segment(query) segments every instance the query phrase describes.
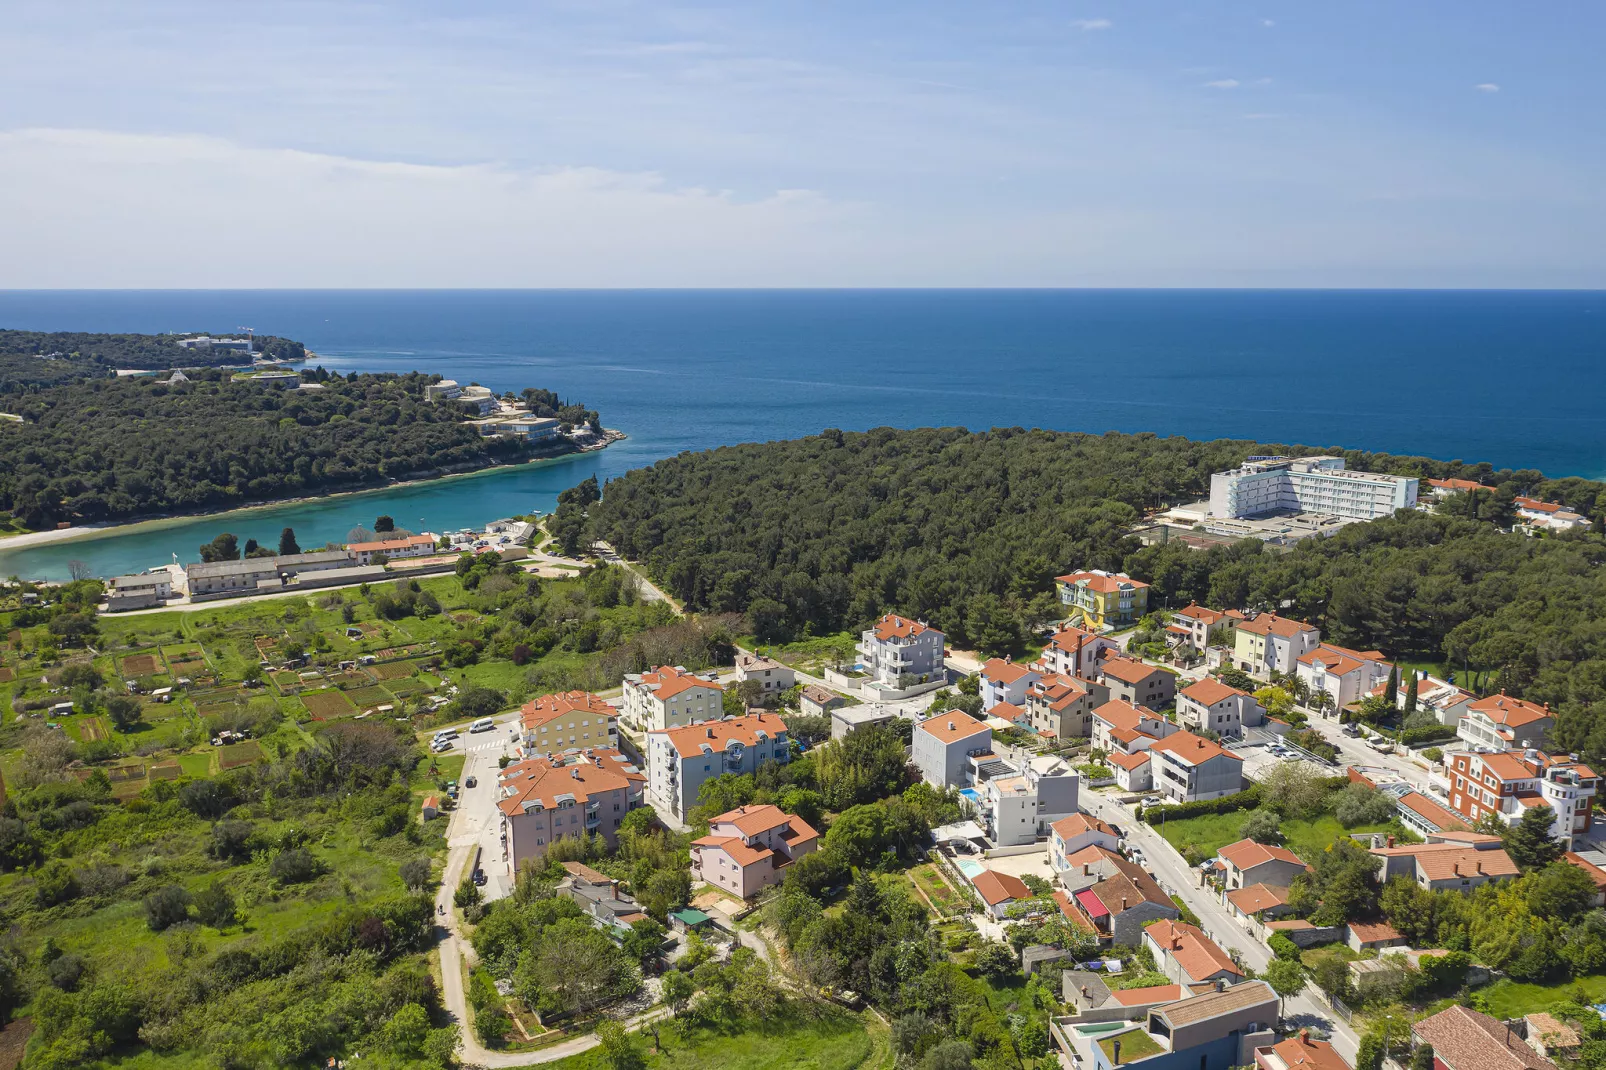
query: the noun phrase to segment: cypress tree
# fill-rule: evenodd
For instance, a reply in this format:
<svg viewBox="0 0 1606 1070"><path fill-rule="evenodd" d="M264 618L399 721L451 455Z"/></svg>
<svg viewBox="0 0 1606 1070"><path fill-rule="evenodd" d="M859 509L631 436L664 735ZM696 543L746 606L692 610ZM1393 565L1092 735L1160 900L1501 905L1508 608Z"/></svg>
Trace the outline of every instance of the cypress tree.
<svg viewBox="0 0 1606 1070"><path fill-rule="evenodd" d="M1418 677L1415 671L1412 671L1408 680L1403 710L1404 715L1408 716L1416 711L1418 698Z"/></svg>
<svg viewBox="0 0 1606 1070"><path fill-rule="evenodd" d="M1385 698L1391 707L1397 705L1399 678L1399 669L1395 666L1391 666L1385 689Z"/></svg>

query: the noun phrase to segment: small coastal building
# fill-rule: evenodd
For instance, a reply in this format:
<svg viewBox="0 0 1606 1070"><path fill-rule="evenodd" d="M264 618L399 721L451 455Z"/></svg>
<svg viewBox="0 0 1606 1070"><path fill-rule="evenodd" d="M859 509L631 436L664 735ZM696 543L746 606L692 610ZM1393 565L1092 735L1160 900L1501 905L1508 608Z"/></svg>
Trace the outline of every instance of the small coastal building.
<svg viewBox="0 0 1606 1070"><path fill-rule="evenodd" d="M992 749L992 731L984 723L958 710L938 714L916 724L912 736L912 760L926 782L938 788L963 787L968 783L967 768L970 757L990 753Z"/></svg>
<svg viewBox="0 0 1606 1070"><path fill-rule="evenodd" d="M192 600L198 596L253 593L265 584L277 587L283 585L279 569L273 558L249 558L244 560L197 563L186 566L187 589Z"/></svg>
<svg viewBox="0 0 1606 1070"><path fill-rule="evenodd" d="M796 685L795 670L773 659L750 653L740 653L735 660L735 677L738 683L754 681L761 685L764 697L772 698Z"/></svg>
<svg viewBox="0 0 1606 1070"><path fill-rule="evenodd" d="M874 626L862 632L857 648L864 671L876 682L895 689L909 683L918 684L941 679L944 673L944 633L922 622L889 613L878 620Z"/></svg>
<svg viewBox="0 0 1606 1070"><path fill-rule="evenodd" d="M1085 889L1076 892L1072 898L1091 929L1095 931L1103 942L1135 947L1142 937L1145 927L1157 921L1180 918L1180 910L1153 878L1139 868L1136 873L1125 869Z"/></svg>
<svg viewBox="0 0 1606 1070"><path fill-rule="evenodd" d="M1558 504L1525 497L1517 497L1514 504L1520 522L1532 529L1556 531L1582 530L1589 526L1589 519Z"/></svg>
<svg viewBox="0 0 1606 1070"><path fill-rule="evenodd" d="M971 877L971 882L992 916L1000 919L1006 916L1010 906L1017 902L1032 898L1031 890L1016 876L984 869Z"/></svg>
<svg viewBox="0 0 1606 1070"><path fill-rule="evenodd" d="M790 761L790 737L784 721L774 713L752 713L745 716L649 730L647 734L647 754L650 798L657 810L681 821L697 803L699 789L705 781L724 774L752 774L769 761L784 764Z"/></svg>
<svg viewBox="0 0 1606 1070"><path fill-rule="evenodd" d="M1068 623L1097 632L1106 632L1135 624L1147 613L1149 585L1121 573L1111 573L1100 570L1085 570L1057 577L1055 581L1061 602L1068 609Z"/></svg>
<svg viewBox="0 0 1606 1070"><path fill-rule="evenodd" d="M355 557L358 565L370 565L376 555L382 555L388 560L430 556L436 552L437 538L429 534L419 534L404 537L350 544L346 547Z"/></svg>
<svg viewBox="0 0 1606 1070"><path fill-rule="evenodd" d="M107 607L109 611L121 611L153 607L162 604L172 596L173 575L164 568L156 571L115 577L107 582Z"/></svg>
<svg viewBox="0 0 1606 1070"><path fill-rule="evenodd" d="M1136 793L1150 791L1153 787L1153 765L1151 757L1147 750L1138 750L1130 753L1112 752L1106 759L1106 764L1111 767L1118 787L1123 791Z"/></svg>
<svg viewBox="0 0 1606 1070"><path fill-rule="evenodd" d="M523 745L528 753L550 753L574 747L618 747L617 711L600 697L590 692L574 690L566 692L544 695L523 705L521 709L521 722Z"/></svg>
<svg viewBox="0 0 1606 1070"><path fill-rule="evenodd" d="M1310 1037L1308 1029L1301 1028L1298 1033L1275 1045L1255 1048L1255 1064L1258 1070L1351 1070L1350 1066L1336 1051L1331 1043Z"/></svg>
<svg viewBox="0 0 1606 1070"><path fill-rule="evenodd" d="M1142 867L1120 856L1115 850L1094 844L1063 856L1051 851L1050 858L1060 882L1068 892L1074 893L1122 873L1134 878L1143 874Z"/></svg>
<svg viewBox="0 0 1606 1070"><path fill-rule="evenodd" d="M719 718L723 713L723 688L713 673L695 674L680 666L662 666L647 673L628 674L623 678L624 717L632 727L647 731L659 730Z"/></svg>

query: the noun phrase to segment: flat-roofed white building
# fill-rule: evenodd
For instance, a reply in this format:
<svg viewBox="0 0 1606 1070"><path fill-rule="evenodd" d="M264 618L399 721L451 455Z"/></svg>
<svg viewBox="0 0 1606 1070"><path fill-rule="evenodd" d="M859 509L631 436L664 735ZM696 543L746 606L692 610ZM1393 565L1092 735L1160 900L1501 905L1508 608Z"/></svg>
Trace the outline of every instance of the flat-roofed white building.
<svg viewBox="0 0 1606 1070"><path fill-rule="evenodd" d="M1329 514L1353 520L1369 520L1391 515L1398 509L1415 507L1420 482L1419 478L1346 470L1344 459L1325 455L1300 458L1276 457L1252 458L1239 468L1211 475L1210 513L1212 517L1247 518L1282 512Z"/></svg>

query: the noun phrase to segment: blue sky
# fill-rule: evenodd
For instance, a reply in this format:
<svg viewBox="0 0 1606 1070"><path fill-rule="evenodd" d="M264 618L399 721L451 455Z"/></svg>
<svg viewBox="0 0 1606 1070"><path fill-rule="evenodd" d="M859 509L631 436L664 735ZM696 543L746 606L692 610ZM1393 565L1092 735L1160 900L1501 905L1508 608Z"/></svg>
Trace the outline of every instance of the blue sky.
<svg viewBox="0 0 1606 1070"><path fill-rule="evenodd" d="M1606 286L1606 198L1599 43L1606 38L1606 7L1597 4L1385 3L706 4L86 3L9 0L0 47L0 200L0 286Z"/></svg>

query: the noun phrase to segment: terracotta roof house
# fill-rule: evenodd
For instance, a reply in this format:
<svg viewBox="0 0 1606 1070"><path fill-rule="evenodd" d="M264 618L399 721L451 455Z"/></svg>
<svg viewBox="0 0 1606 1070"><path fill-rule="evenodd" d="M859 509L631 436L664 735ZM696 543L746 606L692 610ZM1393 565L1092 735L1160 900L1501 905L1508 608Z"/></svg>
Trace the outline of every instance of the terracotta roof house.
<svg viewBox="0 0 1606 1070"><path fill-rule="evenodd" d="M1056 873L1065 888L1074 892L1090 887L1118 874L1133 877L1144 874L1142 868L1111 850L1095 844L1068 855L1062 860L1055 862Z"/></svg>
<svg viewBox="0 0 1606 1070"><path fill-rule="evenodd" d="M1250 839L1244 839L1221 848L1217 855L1223 863L1226 887L1230 889L1239 889L1255 884L1267 884L1277 887L1287 888L1294 877L1310 869L1294 852L1284 847L1262 844Z"/></svg>
<svg viewBox="0 0 1606 1070"><path fill-rule="evenodd" d="M1118 944L1135 946L1145 926L1157 920L1180 917L1180 911L1156 881L1139 867L1123 860L1116 873L1090 887L1074 892L1073 900L1102 938Z"/></svg>
<svg viewBox="0 0 1606 1070"><path fill-rule="evenodd" d="M1190 732L1179 731L1149 746L1152 775L1159 792L1170 802L1177 803L1220 798L1243 790L1242 758L1235 753Z"/></svg>
<svg viewBox="0 0 1606 1070"><path fill-rule="evenodd" d="M1458 736L1474 747L1486 747L1498 750L1534 748L1542 748L1554 724L1554 717L1548 706L1507 695L1503 692L1471 702L1457 727Z"/></svg>
<svg viewBox="0 0 1606 1070"><path fill-rule="evenodd" d="M1239 916L1246 919L1262 916L1271 920L1288 911L1287 888L1259 883L1228 891L1225 897Z"/></svg>
<svg viewBox="0 0 1606 1070"><path fill-rule="evenodd" d="M1176 691L1176 676L1171 672L1132 658L1112 656L1104 660L1100 670L1100 682L1108 688L1110 699L1157 709L1172 704Z"/></svg>
<svg viewBox="0 0 1606 1070"><path fill-rule="evenodd" d="M1096 846L1112 851L1119 848L1120 838L1111 827L1100 819L1079 813L1075 813L1051 824L1049 842L1049 860L1056 870L1063 870L1069 867L1068 859L1087 847Z"/></svg>
<svg viewBox="0 0 1606 1070"><path fill-rule="evenodd" d="M782 717L767 712L649 731L646 738L650 794L656 807L682 817L696 805L699 789L708 780L724 774L752 774L769 762L785 764L791 761L790 735Z"/></svg>
<svg viewBox="0 0 1606 1070"><path fill-rule="evenodd" d="M711 819L709 834L693 841L691 848L691 872L694 877L746 899L778 883L784 876L784 870L795 860L817 850L820 835L798 816L786 814L773 804L740 807Z"/></svg>
<svg viewBox="0 0 1606 1070"><path fill-rule="evenodd" d="M1436 1065L1449 1070L1556 1070L1555 1065L1519 1038L1500 1021L1464 1006L1454 1005L1413 1024L1412 1033L1415 1041L1432 1045Z"/></svg>
<svg viewBox="0 0 1606 1070"><path fill-rule="evenodd" d="M528 753L551 753L573 747L618 746L617 711L600 697L590 692L575 690L545 695L523 705L521 712L523 744Z"/></svg>
<svg viewBox="0 0 1606 1070"><path fill-rule="evenodd" d="M912 735L912 760L927 783L939 788L965 786L967 765L970 757L992 752L992 730L984 723L956 709L939 713L915 724Z"/></svg>
<svg viewBox="0 0 1606 1070"><path fill-rule="evenodd" d="M1046 671L1028 687L1024 703L1030 728L1040 735L1065 740L1090 737L1092 732L1091 714L1094 709L1108 700L1108 689L1101 684L1060 673Z"/></svg>
<svg viewBox="0 0 1606 1070"><path fill-rule="evenodd" d="M1194 983L1217 980L1233 983L1243 978L1243 972L1224 951L1194 925L1172 919L1154 922L1144 929L1144 941L1153 954L1161 972L1179 983Z"/></svg>
<svg viewBox="0 0 1606 1070"><path fill-rule="evenodd" d="M1563 855L1563 860L1583 870L1595 884L1595 895L1592 901L1593 906L1606 906L1606 870L1585 859L1575 852L1569 852Z"/></svg>
<svg viewBox="0 0 1606 1070"><path fill-rule="evenodd" d="M1154 742L1179 731L1177 726L1152 709L1120 700L1112 699L1093 709L1091 717L1091 742L1094 747L1112 753L1116 752L1131 753L1149 748Z"/></svg>
<svg viewBox="0 0 1606 1070"><path fill-rule="evenodd" d="M876 684L896 688L905 680L923 682L943 672L945 640L943 633L925 623L889 613L879 619L872 627L862 632L857 647L862 668Z"/></svg>
<svg viewBox="0 0 1606 1070"><path fill-rule="evenodd" d="M996 706L1006 703L1018 706L1024 706L1028 690L1042 675L1044 670L1025 663L1017 663L1008 658L992 658L982 665L979 674L979 691L984 712L991 712Z"/></svg>
<svg viewBox="0 0 1606 1070"><path fill-rule="evenodd" d="M1045 669L1061 675L1090 679L1097 676L1099 663L1107 656L1121 654L1121 646L1117 641L1071 625L1057 632L1045 647L1040 660Z"/></svg>
<svg viewBox="0 0 1606 1070"><path fill-rule="evenodd" d="M1551 1014L1544 1012L1537 1012L1525 1016L1528 1044L1545 1057L1549 1057L1554 1053L1574 1055L1582 1043L1578 1032Z"/></svg>
<svg viewBox="0 0 1606 1070"><path fill-rule="evenodd" d="M558 839L600 834L609 844L615 843L618 827L628 813L645 805L646 776L622 754L613 748L586 748L520 761L501 771L497 785L497 806L509 835L508 852L510 869L515 872L522 863L543 858L547 847Z"/></svg>
<svg viewBox="0 0 1606 1070"><path fill-rule="evenodd" d="M1346 925L1346 944L1356 952L1405 945L1405 937L1386 921L1374 922L1351 921Z"/></svg>
<svg viewBox="0 0 1606 1070"><path fill-rule="evenodd" d="M718 718L723 715L723 686L709 676L692 673L679 666L662 666L649 672L625 675L622 685L624 698L623 714L628 723L646 731L660 730Z"/></svg>
<svg viewBox="0 0 1606 1070"><path fill-rule="evenodd" d="M1227 738L1242 736L1243 726L1259 726L1264 721L1264 712L1252 695L1231 687L1212 677L1207 676L1183 689L1176 697L1176 711L1178 720L1185 728L1195 731L1207 729Z"/></svg>
<svg viewBox="0 0 1606 1070"><path fill-rule="evenodd" d="M1308 1029L1301 1029L1297 1034L1273 1046L1255 1048L1255 1061L1260 1070L1352 1070L1334 1049L1331 1043L1310 1038Z"/></svg>
<svg viewBox="0 0 1606 1070"><path fill-rule="evenodd" d="M1032 898L1032 893L1020 879L1012 875L985 869L971 878L971 882L978 892L990 913L999 918L1004 917L1010 905L1018 901Z"/></svg>
<svg viewBox="0 0 1606 1070"><path fill-rule="evenodd" d="M1411 790L1400 795L1396 804L1396 810L1405 825L1424 837L1439 833L1451 832L1467 829L1464 819L1448 810L1423 793Z"/></svg>
<svg viewBox="0 0 1606 1070"><path fill-rule="evenodd" d="M1144 792L1152 790L1153 782L1151 757L1146 750L1140 750L1130 754L1118 752L1111 753L1106 759L1106 764L1113 769L1118 787L1127 792Z"/></svg>

